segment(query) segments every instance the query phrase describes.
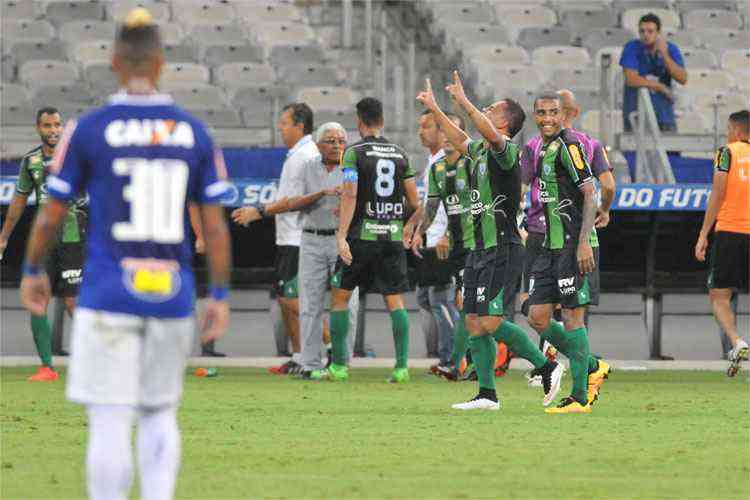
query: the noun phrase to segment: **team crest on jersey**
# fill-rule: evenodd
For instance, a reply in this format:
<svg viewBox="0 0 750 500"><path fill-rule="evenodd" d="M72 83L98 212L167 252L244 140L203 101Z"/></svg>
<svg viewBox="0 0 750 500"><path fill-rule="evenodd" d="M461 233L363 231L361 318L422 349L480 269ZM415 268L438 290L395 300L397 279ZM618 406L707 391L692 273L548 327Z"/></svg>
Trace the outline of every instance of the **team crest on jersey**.
<svg viewBox="0 0 750 500"><path fill-rule="evenodd" d="M549 164L544 164L543 168L544 174L545 176L549 176L551 173L552 168L551 167Z"/></svg>
<svg viewBox="0 0 750 500"><path fill-rule="evenodd" d="M487 166L486 162L481 162L479 166L479 173L481 176L485 176L487 173Z"/></svg>
<svg viewBox="0 0 750 500"><path fill-rule="evenodd" d="M435 167L437 172L441 172L445 170L445 166L444 163L440 162L435 165Z"/></svg>
<svg viewBox="0 0 750 500"><path fill-rule="evenodd" d="M575 166L579 170L584 170L585 166L581 155L579 146L574 144L568 145L568 150Z"/></svg>
<svg viewBox="0 0 750 500"><path fill-rule="evenodd" d="M191 125L183 121L177 122L173 120L149 119L129 119L127 120L114 120L107 125L104 136L108 144L113 147L140 146L172 146L188 148L193 148L195 143L194 133Z"/></svg>

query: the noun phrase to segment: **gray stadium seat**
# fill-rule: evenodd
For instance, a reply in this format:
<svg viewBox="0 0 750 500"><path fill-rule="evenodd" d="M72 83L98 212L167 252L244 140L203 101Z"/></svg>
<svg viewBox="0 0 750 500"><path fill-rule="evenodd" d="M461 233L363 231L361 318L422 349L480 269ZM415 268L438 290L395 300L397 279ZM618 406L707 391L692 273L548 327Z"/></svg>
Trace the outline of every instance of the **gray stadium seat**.
<svg viewBox="0 0 750 500"><path fill-rule="evenodd" d="M36 87L32 93L32 101L36 107L40 107L48 105L57 106L74 103L79 104L93 104L94 98L87 88L81 85L57 85L52 82L48 82L47 84Z"/></svg>
<svg viewBox="0 0 750 500"><path fill-rule="evenodd" d="M491 7L483 3L473 2L462 2L455 1L451 2L436 3L433 7L433 19L437 22L442 22L446 21L450 22L475 23L492 23L494 20L495 12Z"/></svg>
<svg viewBox="0 0 750 500"><path fill-rule="evenodd" d="M498 22L504 25L506 29L518 31L523 28L528 27L550 27L557 24L557 15L554 10L542 5L531 5L524 3L515 4L495 3L495 11Z"/></svg>
<svg viewBox="0 0 750 500"><path fill-rule="evenodd" d="M537 48L533 50L531 58L533 64L543 68L555 68L559 67L574 68L583 68L590 65L590 57L587 50L580 47L551 45Z"/></svg>
<svg viewBox="0 0 750 500"><path fill-rule="evenodd" d="M248 42L248 37L246 31L239 25L230 23L222 24L211 24L206 23L194 25L191 30L190 35L192 39L200 43L208 45L242 45Z"/></svg>
<svg viewBox="0 0 750 500"><path fill-rule="evenodd" d="M18 106L30 104L29 95L25 87L21 85L9 83L3 83L0 87L0 102L3 106L16 105Z"/></svg>
<svg viewBox="0 0 750 500"><path fill-rule="evenodd" d="M595 109L601 107L601 97L598 90L594 90L576 89L574 92L575 97L577 102L581 108L583 114L586 110Z"/></svg>
<svg viewBox="0 0 750 500"><path fill-rule="evenodd" d="M600 125L600 109L592 109L587 111L584 111L581 123L582 130L594 137L600 137L599 129ZM618 134L622 133L623 129L623 125L622 110L618 110L610 111L608 112L614 114L613 120L615 128L615 133Z"/></svg>
<svg viewBox="0 0 750 500"><path fill-rule="evenodd" d="M59 36L61 40L69 44L78 43L83 41L110 40L114 39L115 29L115 23L106 21L80 20L82 21L71 21L67 22L60 27L60 32Z"/></svg>
<svg viewBox="0 0 750 500"><path fill-rule="evenodd" d="M711 29L709 30L696 30L695 32L703 41L705 47L714 51L719 52L732 49L746 49L750 47L750 31L739 31L719 29Z"/></svg>
<svg viewBox="0 0 750 500"><path fill-rule="evenodd" d="M270 116L270 108L273 100L277 99L285 101L288 99L288 93L286 88L282 86L251 84L250 85L233 88L231 91L231 102L233 107L258 111L262 116L264 112ZM268 117L264 116L264 126L269 124Z"/></svg>
<svg viewBox="0 0 750 500"><path fill-rule="evenodd" d="M55 36L55 30L49 22L42 20L31 20L27 19L15 20L4 18L2 21L2 26L0 30L5 46L10 47L19 42L44 43L50 42Z"/></svg>
<svg viewBox="0 0 750 500"><path fill-rule="evenodd" d="M495 65L499 64L516 65L530 64L530 59L529 54L522 48L517 46L499 45L491 45L480 45L473 47L469 47L464 53L465 58L478 65Z"/></svg>
<svg viewBox="0 0 750 500"><path fill-rule="evenodd" d="M196 62L196 57L194 47L191 45L182 43L180 44L165 44L163 47L164 51L165 61L169 63L179 63Z"/></svg>
<svg viewBox="0 0 750 500"><path fill-rule="evenodd" d="M13 54L19 66L28 61L35 60L65 60L67 57L64 48L61 44L53 42L48 43L32 42L17 43L13 47Z"/></svg>
<svg viewBox="0 0 750 500"><path fill-rule="evenodd" d="M556 46L567 45L571 43L571 34L568 29L560 27L542 28L531 27L522 29L517 40L518 44L527 50L532 51L537 48L545 46Z"/></svg>
<svg viewBox="0 0 750 500"><path fill-rule="evenodd" d="M487 90L493 90L492 94L496 95L498 90L501 89L505 92L516 87L522 82L523 88L528 91L535 91L542 87L544 79L543 75L538 68L530 66L519 66L502 65L498 66L482 68L478 77L480 86Z"/></svg>
<svg viewBox="0 0 750 500"><path fill-rule="evenodd" d="M243 122L246 127L252 127L256 128L272 126L271 117L271 102L265 103L251 107L245 107L241 109L241 114Z"/></svg>
<svg viewBox="0 0 750 500"><path fill-rule="evenodd" d="M731 74L722 70L700 69L690 71L689 76L689 85L687 88L690 93L715 91L716 89L727 90L735 85L735 81Z"/></svg>
<svg viewBox="0 0 750 500"><path fill-rule="evenodd" d="M307 65L283 65L279 67L279 81L294 84L302 84L306 86L337 86L343 83L343 79L338 69L334 66L328 66L309 64Z"/></svg>
<svg viewBox="0 0 750 500"><path fill-rule="evenodd" d="M10 159L17 159L38 146L38 140L34 141L6 141L3 139L0 143L0 157Z"/></svg>
<svg viewBox="0 0 750 500"><path fill-rule="evenodd" d="M683 48L681 51L687 68L714 68L718 66L718 62L716 56L710 50L691 48Z"/></svg>
<svg viewBox="0 0 750 500"><path fill-rule="evenodd" d="M236 15L245 22L253 25L258 24L279 22L302 21L302 16L299 10L295 5L288 3L283 3L277 0L256 0L252 2L245 2L237 4L236 9Z"/></svg>
<svg viewBox="0 0 750 500"><path fill-rule="evenodd" d="M276 45L303 45L311 43L315 40L315 33L309 25L298 23L286 23L266 23L252 26L252 33L261 44L268 47L272 47Z"/></svg>
<svg viewBox="0 0 750 500"><path fill-rule="evenodd" d="M87 1L72 1L60 2L56 1L47 4L46 11L46 18L58 25L74 20L103 20L105 11L104 2L91 0Z"/></svg>
<svg viewBox="0 0 750 500"><path fill-rule="evenodd" d="M247 63L251 62L255 62L259 63L263 61L264 56L262 48L256 46L251 44L246 44L242 45L226 45L206 46L203 58L206 65L213 66L218 66L226 63L243 62Z"/></svg>
<svg viewBox="0 0 750 500"><path fill-rule="evenodd" d="M600 8L602 9L588 10L570 9L562 12L560 24L565 27L578 39L582 39L585 34L594 29L611 28L617 24L617 19L608 8Z"/></svg>
<svg viewBox="0 0 750 500"><path fill-rule="evenodd" d="M666 28L662 30L662 34L666 37L668 41L672 42L680 48L687 47L700 47L702 44L700 37L691 31L682 30Z"/></svg>
<svg viewBox="0 0 750 500"><path fill-rule="evenodd" d="M71 57L76 61L85 67L91 64L107 63L111 61L113 49L113 41L101 40L95 41L87 41L75 44L71 51Z"/></svg>
<svg viewBox="0 0 750 500"><path fill-rule="evenodd" d="M710 9L697 9L691 11L684 15L685 25L686 29L719 29L717 28L737 30L742 28L742 17L736 12L726 10Z"/></svg>
<svg viewBox="0 0 750 500"><path fill-rule="evenodd" d="M266 64L246 63L228 63L222 65L215 69L214 74L214 80L216 84L228 89L234 89L249 86L251 87L259 85L273 85L276 80L276 74L274 68Z"/></svg>
<svg viewBox="0 0 750 500"><path fill-rule="evenodd" d="M721 60L721 68L730 71L742 70L746 70L750 69L750 48L746 49L733 49L725 51L722 55Z"/></svg>
<svg viewBox="0 0 750 500"><path fill-rule="evenodd" d="M322 111L317 111L314 115L316 126L319 126L325 123L332 122L339 122L346 130L357 129L357 119L355 111L330 111L324 110ZM349 142L353 143L356 137L349 137Z"/></svg>
<svg viewBox="0 0 750 500"><path fill-rule="evenodd" d="M160 23L159 26L160 33L163 43L176 45L182 43L185 37L185 32L182 27L182 26L177 23Z"/></svg>
<svg viewBox="0 0 750 500"><path fill-rule="evenodd" d="M505 27L498 25L467 23L452 23L447 25L445 34L447 43L454 49L460 48L467 49L478 45L493 44L491 45L501 44L512 45L509 35Z"/></svg>
<svg viewBox="0 0 750 500"><path fill-rule="evenodd" d="M592 91L596 92L600 87L599 77L595 68L587 67L589 68L558 68L552 71L547 83L548 87L559 89L568 89L575 92L582 91Z"/></svg>
<svg viewBox="0 0 750 500"><path fill-rule="evenodd" d="M582 46L586 48L593 54L604 47L621 47L637 36L629 30L621 28L603 28L586 32L582 40Z"/></svg>
<svg viewBox="0 0 750 500"><path fill-rule="evenodd" d="M19 69L19 79L23 82L32 87L37 87L45 84L49 82L54 82L61 85L74 85L78 79L78 72L76 67L72 63L50 60L36 60L24 63Z"/></svg>
<svg viewBox="0 0 750 500"><path fill-rule="evenodd" d="M213 131L215 141L220 145L226 147L239 147L268 146L272 142L272 133L269 127L250 129L224 129L216 127Z"/></svg>
<svg viewBox="0 0 750 500"><path fill-rule="evenodd" d="M209 109L195 108L186 108L188 112L189 112L211 127L236 128L244 126L237 110L226 108Z"/></svg>
<svg viewBox="0 0 750 500"><path fill-rule="evenodd" d="M742 94L734 92L729 92L728 89L724 91L709 90L704 93L698 93L693 96L693 107L704 114L713 114L713 105L718 105L720 109L733 110L746 109L749 103L746 97Z"/></svg>
<svg viewBox="0 0 750 500"><path fill-rule="evenodd" d="M737 0L676 0L676 5L679 11L683 13L687 13L693 10L702 9L717 9L733 11L737 9Z"/></svg>
<svg viewBox="0 0 750 500"><path fill-rule="evenodd" d="M638 32L638 22L643 15L650 13L656 14L660 18L661 22L662 30L667 29L679 29L681 26L679 15L674 11L670 9L656 8L633 8L625 11L622 15L622 27L628 29L636 33Z"/></svg>
<svg viewBox="0 0 750 500"><path fill-rule="evenodd" d="M0 11L2 12L2 16L6 19L33 19L37 17L39 13L35 2L26 0L3 0L0 6Z"/></svg>
<svg viewBox="0 0 750 500"><path fill-rule="evenodd" d="M8 104L3 101L0 111L0 124L3 126L20 126L25 125L31 127L33 127L35 120L35 109L29 104L20 105Z"/></svg>
<svg viewBox="0 0 750 500"><path fill-rule="evenodd" d="M130 11L137 7L142 7L147 8L153 17L160 25L164 22L168 22L171 16L170 8L170 4L167 2L148 0L118 0L107 4L107 18L111 19L117 22L122 22Z"/></svg>
<svg viewBox="0 0 750 500"><path fill-rule="evenodd" d="M162 85L166 86L171 85L194 85L200 83L208 83L210 79L210 72L208 68L202 65L193 63L167 63L164 67L161 80Z"/></svg>
<svg viewBox="0 0 750 500"><path fill-rule="evenodd" d="M72 104L66 103L57 106L61 116L64 123L71 119L77 119L84 114L92 110L94 108L89 105L84 105L72 103Z"/></svg>
<svg viewBox="0 0 750 500"><path fill-rule="evenodd" d="M182 1L178 3L173 3L173 19L187 26L202 24L221 24L229 22L235 18L235 12L232 4L228 2L196 1Z"/></svg>
<svg viewBox="0 0 750 500"><path fill-rule="evenodd" d="M84 78L89 84L92 90L96 95L104 97L113 93L119 88L119 83L109 63L99 63L87 66L84 70Z"/></svg>
<svg viewBox="0 0 750 500"><path fill-rule="evenodd" d="M220 87L205 84L203 85L195 85L172 88L169 93L180 106L191 109L219 109L227 107L228 102Z"/></svg>
<svg viewBox="0 0 750 500"><path fill-rule="evenodd" d="M325 56L321 47L315 43L310 45L279 45L272 48L270 54L270 61L273 66L280 67L288 65L315 64L322 64L325 60Z"/></svg>
<svg viewBox="0 0 750 500"><path fill-rule="evenodd" d="M16 60L12 54L2 54L0 57L0 73L3 82L10 82L16 80Z"/></svg>
<svg viewBox="0 0 750 500"><path fill-rule="evenodd" d="M346 111L350 111L354 105L355 101L355 94L347 87L306 87L298 90L296 101L307 103L313 110Z"/></svg>
<svg viewBox="0 0 750 500"><path fill-rule="evenodd" d="M616 15L621 16L626 11L630 9L671 9L673 3L669 0L617 0L613 3L613 7L616 11Z"/></svg>

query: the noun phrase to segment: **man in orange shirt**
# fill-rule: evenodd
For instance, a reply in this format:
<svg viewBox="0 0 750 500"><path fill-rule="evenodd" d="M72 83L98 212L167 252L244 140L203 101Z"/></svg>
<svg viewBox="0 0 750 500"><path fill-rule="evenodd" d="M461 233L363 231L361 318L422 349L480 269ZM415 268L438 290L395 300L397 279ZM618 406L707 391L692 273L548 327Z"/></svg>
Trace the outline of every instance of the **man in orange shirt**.
<svg viewBox="0 0 750 500"><path fill-rule="evenodd" d="M750 111L744 110L730 114L728 124L728 145L720 148L716 155L712 190L695 250L695 256L700 262L705 260L709 234L715 223L715 232L711 255L708 281L709 295L715 317L719 325L726 333L733 345L727 356L731 363L727 374L731 377L737 373L741 361L747 360L750 350L748 343L737 334L735 319L730 303L733 290L747 288L750 269Z"/></svg>

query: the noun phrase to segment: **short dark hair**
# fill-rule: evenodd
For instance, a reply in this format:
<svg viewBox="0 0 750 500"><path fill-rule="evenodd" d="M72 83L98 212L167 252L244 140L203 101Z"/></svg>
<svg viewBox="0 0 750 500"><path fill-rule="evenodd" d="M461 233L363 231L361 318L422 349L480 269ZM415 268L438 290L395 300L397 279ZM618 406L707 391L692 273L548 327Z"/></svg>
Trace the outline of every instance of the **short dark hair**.
<svg viewBox="0 0 750 500"><path fill-rule="evenodd" d="M51 115L60 113L58 109L54 107L50 106L46 106L39 109L36 114L36 124L38 125L42 116L45 114Z"/></svg>
<svg viewBox="0 0 750 500"><path fill-rule="evenodd" d="M282 109L282 113L288 110L292 110L291 116L294 124L303 124L303 133L306 135L313 133L313 119L314 117L313 112L309 106L305 103L289 103Z"/></svg>
<svg viewBox="0 0 750 500"><path fill-rule="evenodd" d="M729 121L741 127L744 133L750 133L750 110L744 109L733 113L729 115Z"/></svg>
<svg viewBox="0 0 750 500"><path fill-rule="evenodd" d="M365 97L359 101L356 105L357 114L359 118L365 125L375 127L384 124L383 107L381 101L372 97Z"/></svg>
<svg viewBox="0 0 750 500"><path fill-rule="evenodd" d="M556 92L546 91L537 95L534 100L533 107L535 109L538 101L543 100L556 100L561 103L561 98Z"/></svg>
<svg viewBox="0 0 750 500"><path fill-rule="evenodd" d="M115 40L115 52L121 59L132 67L136 68L146 62L154 55L162 51L162 43L159 28L153 21L149 12L142 8L136 8L129 13L123 24L119 28Z"/></svg>
<svg viewBox="0 0 750 500"><path fill-rule="evenodd" d="M506 103L503 111L509 123L508 131L511 138L515 137L522 129L525 121L526 115L520 104L516 101L510 98L506 98L502 101Z"/></svg>
<svg viewBox="0 0 750 500"><path fill-rule="evenodd" d="M650 12L641 17L639 21L638 26L643 23L647 22L655 24L657 28L657 32L661 30L661 21L659 17L655 14Z"/></svg>

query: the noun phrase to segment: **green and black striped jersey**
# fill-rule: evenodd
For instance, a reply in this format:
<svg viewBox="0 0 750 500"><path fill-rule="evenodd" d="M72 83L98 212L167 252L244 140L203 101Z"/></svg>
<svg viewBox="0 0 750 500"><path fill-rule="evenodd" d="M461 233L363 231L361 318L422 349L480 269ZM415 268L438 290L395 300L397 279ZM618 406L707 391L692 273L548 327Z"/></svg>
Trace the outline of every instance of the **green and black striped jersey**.
<svg viewBox="0 0 750 500"><path fill-rule="evenodd" d="M469 162L468 158L461 156L453 165L444 157L433 164L430 168L428 176L428 197L440 199L444 205L448 219L448 227L452 250L468 249L472 247L474 238L473 219L470 213L470 204L471 204L468 167Z"/></svg>

